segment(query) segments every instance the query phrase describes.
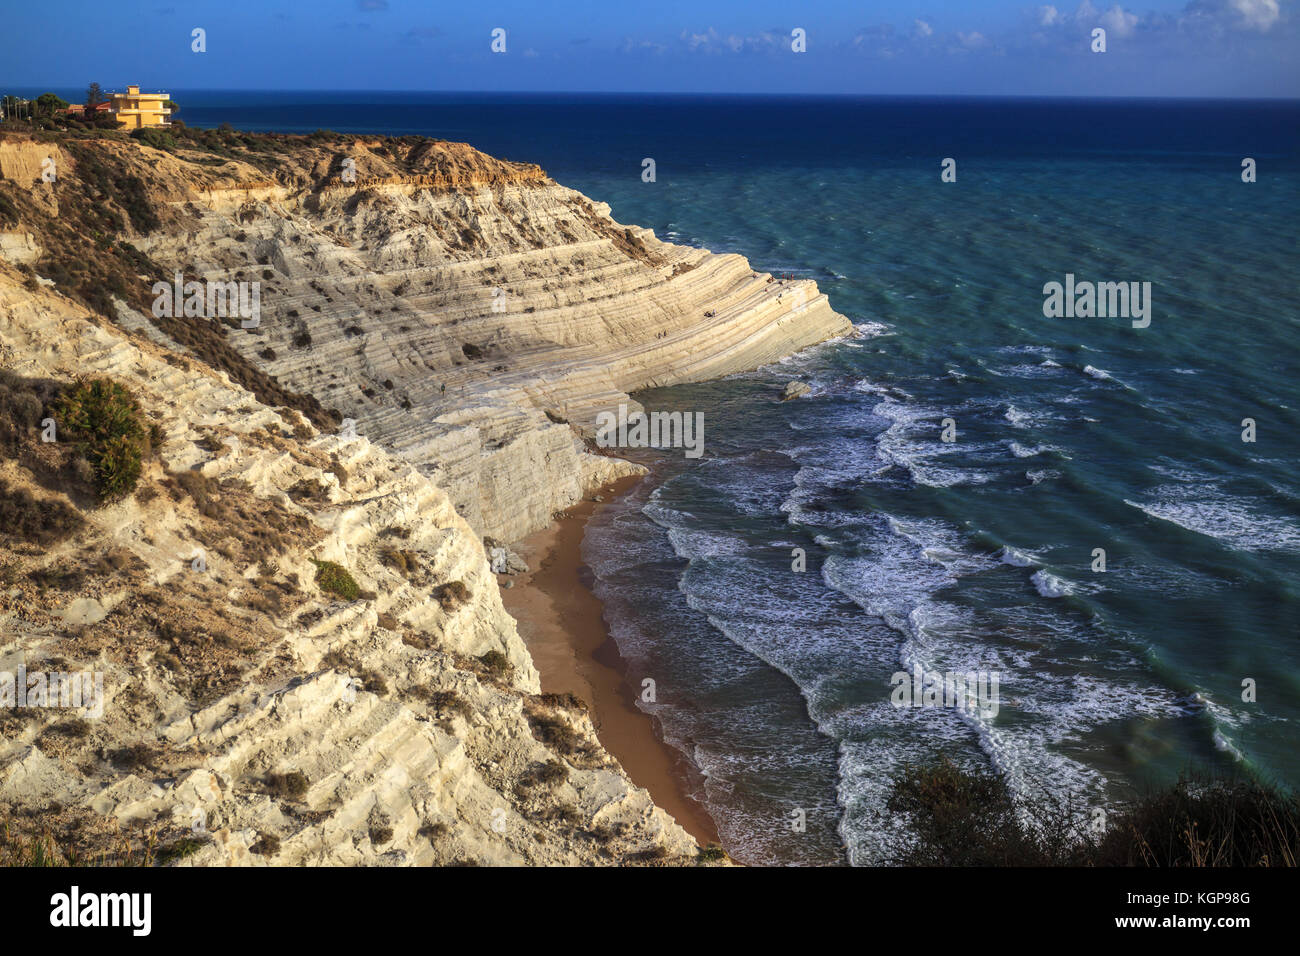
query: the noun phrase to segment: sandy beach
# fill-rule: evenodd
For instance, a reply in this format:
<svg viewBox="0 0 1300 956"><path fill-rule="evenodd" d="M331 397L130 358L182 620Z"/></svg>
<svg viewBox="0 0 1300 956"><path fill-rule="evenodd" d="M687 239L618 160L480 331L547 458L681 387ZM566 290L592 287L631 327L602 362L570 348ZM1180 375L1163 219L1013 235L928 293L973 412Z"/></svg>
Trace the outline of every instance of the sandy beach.
<svg viewBox="0 0 1300 956"><path fill-rule="evenodd" d="M669 812L702 845L719 840L715 824L702 807L687 794L685 758L659 738L650 716L635 708L636 690L625 681L623 663L602 616L602 605L589 588L590 573L582 561L581 546L586 521L602 504L585 499L547 528L537 532L513 546L529 565L530 572L499 579L513 581L512 588L502 590L504 604L515 620L538 670L543 692L572 693L588 703L600 742L621 764L634 783L648 790L657 805ZM630 490L641 478L633 477L609 485L597 492L608 501Z"/></svg>

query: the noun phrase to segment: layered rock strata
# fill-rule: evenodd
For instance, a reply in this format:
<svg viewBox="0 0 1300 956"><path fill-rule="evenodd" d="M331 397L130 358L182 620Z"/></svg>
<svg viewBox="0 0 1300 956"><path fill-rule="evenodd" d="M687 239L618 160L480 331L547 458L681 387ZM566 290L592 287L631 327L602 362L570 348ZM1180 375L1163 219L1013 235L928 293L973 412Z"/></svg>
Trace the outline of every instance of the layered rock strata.
<svg viewBox="0 0 1300 956"><path fill-rule="evenodd" d="M811 282L781 282L752 270L743 258L663 243L529 165L496 160L463 145L417 139L295 138L206 133L165 152L119 137L51 143L0 135L0 370L13 419L0 465L12 525L0 528L0 672L95 672L104 682L102 714L31 705L0 712L0 810L19 833L44 828L64 851L116 863L136 852L190 864L374 864L696 862L695 843L603 752L582 702L540 693L535 669L501 600L482 540L516 541L601 484L639 469L591 446L595 414L627 403L636 389L738 373L850 330ZM152 428L155 448L132 495L105 504L58 480L63 445L42 445L30 411L77 378L112 379L132 390ZM258 283L258 317L154 315L155 283ZM57 181L41 179L42 159L56 153ZM343 570L351 589L326 583Z"/></svg>

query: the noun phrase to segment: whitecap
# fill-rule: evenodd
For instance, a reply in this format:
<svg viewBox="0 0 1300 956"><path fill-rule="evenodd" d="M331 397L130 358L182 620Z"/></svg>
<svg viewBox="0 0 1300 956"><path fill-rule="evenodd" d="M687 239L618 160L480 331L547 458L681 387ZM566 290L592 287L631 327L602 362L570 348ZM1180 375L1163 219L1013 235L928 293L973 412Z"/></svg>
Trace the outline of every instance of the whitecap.
<svg viewBox="0 0 1300 956"><path fill-rule="evenodd" d="M1007 408L1004 413L1005 419L1016 427L1026 427L1032 420L1032 416L1016 407L1014 404L1008 404Z"/></svg>
<svg viewBox="0 0 1300 956"><path fill-rule="evenodd" d="M1213 538L1230 547L1243 551L1300 550L1300 527L1286 518L1263 515L1253 512L1248 503L1217 490L1214 485L1201 483L1194 487L1179 485L1162 485L1152 491L1153 500L1144 502L1124 498L1125 503L1155 518L1169 522L1192 532Z"/></svg>
<svg viewBox="0 0 1300 956"><path fill-rule="evenodd" d="M1009 447L1013 454L1018 458L1024 458L1033 457L1047 450L1051 450L1049 446L1036 446L1032 448L1027 447L1015 441L1011 441Z"/></svg>
<svg viewBox="0 0 1300 956"><path fill-rule="evenodd" d="M866 321L853 324L854 334L856 338L867 339L893 334L892 328L886 324L872 321Z"/></svg>
<svg viewBox="0 0 1300 956"><path fill-rule="evenodd" d="M1067 582L1045 570L1040 570L1031 575L1031 580L1041 596L1049 598L1057 598L1066 596L1074 593L1073 589Z"/></svg>
<svg viewBox="0 0 1300 956"><path fill-rule="evenodd" d="M1010 546L1004 546L1001 551L999 556L1002 563L1016 567L1027 567L1034 566L1035 562L1033 555L1019 550Z"/></svg>

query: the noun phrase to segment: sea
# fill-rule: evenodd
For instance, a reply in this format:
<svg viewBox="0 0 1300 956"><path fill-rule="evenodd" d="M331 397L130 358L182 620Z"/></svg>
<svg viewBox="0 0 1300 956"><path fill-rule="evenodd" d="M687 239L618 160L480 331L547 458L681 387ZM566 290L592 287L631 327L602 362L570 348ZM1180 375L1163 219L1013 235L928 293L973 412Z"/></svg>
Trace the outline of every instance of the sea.
<svg viewBox="0 0 1300 956"><path fill-rule="evenodd" d="M757 270L814 281L855 332L750 374L637 394L647 409L704 412L705 455L694 459L670 448L651 456L652 477L589 524L583 550L633 687L653 680L652 725L698 769L690 784L735 859L755 865L885 865L899 858L910 836L886 802L900 772L939 760L1001 776L1019 800L1103 810L1194 770L1300 785L1300 305L1296 292L1300 209L1300 102L1269 101L176 92L183 121L258 130L420 134L467 142L496 156L530 162L666 240L746 256ZM1045 314L1046 286L1067 283L1135 283L1150 290L1146 317ZM998 707L896 706L897 675L996 674ZM779 388L793 379L810 384L809 395L782 403Z"/></svg>

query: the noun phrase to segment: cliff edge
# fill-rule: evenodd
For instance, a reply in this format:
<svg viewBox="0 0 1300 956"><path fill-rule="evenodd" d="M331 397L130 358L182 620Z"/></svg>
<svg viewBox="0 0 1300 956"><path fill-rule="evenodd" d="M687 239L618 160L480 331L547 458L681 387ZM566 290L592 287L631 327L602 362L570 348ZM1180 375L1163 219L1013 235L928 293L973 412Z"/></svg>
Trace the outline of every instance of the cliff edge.
<svg viewBox="0 0 1300 956"><path fill-rule="evenodd" d="M694 841L602 750L581 701L544 694L488 565L481 537L517 540L599 484L637 468L589 448L593 418L637 389L739 372L850 330L811 283L778 283L741 259L663 243L528 165L495 160L464 145L409 138L259 136L190 130L162 150L116 135L85 138L0 137L0 563L0 673L95 674L103 681L99 713L32 700L0 711L0 805L17 833L49 832L56 845L86 862L149 859L204 864L674 863L700 861ZM255 325L231 316L158 314L156 283L258 282L260 313ZM96 438L95 385L119 389L138 434L138 475L125 474L116 445ZM40 177L49 156L58 172L53 183Z"/></svg>

